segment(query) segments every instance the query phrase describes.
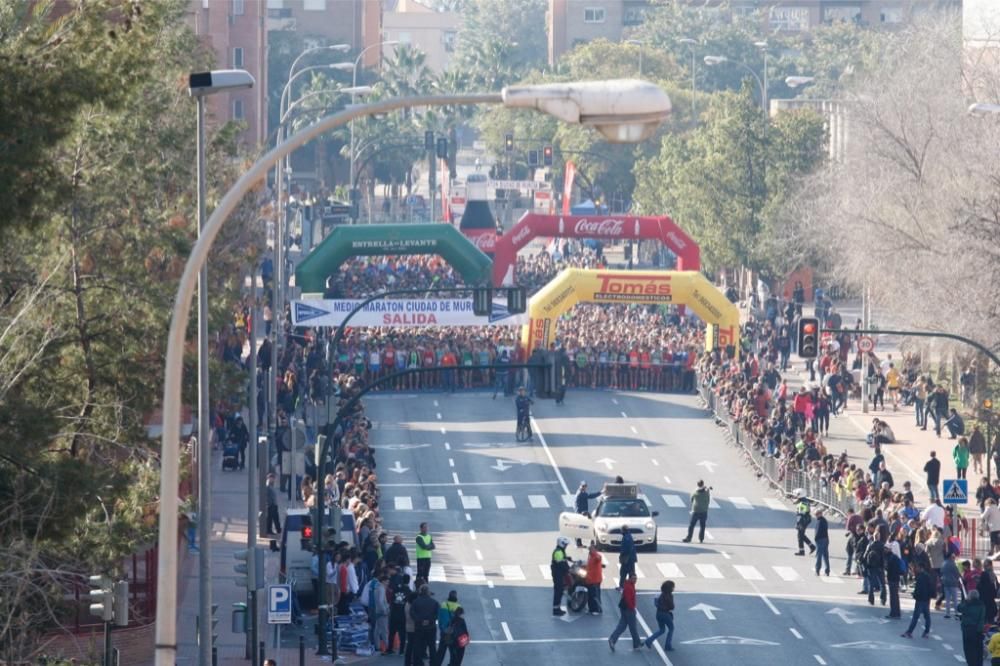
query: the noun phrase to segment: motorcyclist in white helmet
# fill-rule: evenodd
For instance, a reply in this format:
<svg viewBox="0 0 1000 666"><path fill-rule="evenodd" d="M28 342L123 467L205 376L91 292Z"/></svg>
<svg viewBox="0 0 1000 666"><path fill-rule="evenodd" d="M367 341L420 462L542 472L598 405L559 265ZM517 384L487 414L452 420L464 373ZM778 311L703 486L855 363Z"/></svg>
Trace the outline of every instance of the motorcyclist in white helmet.
<svg viewBox="0 0 1000 666"><path fill-rule="evenodd" d="M553 616L560 616L565 615L566 611L562 609L561 604L572 559L566 554L565 550L569 543L569 539L560 535L557 539L557 544L552 553L551 562L551 574L553 585Z"/></svg>

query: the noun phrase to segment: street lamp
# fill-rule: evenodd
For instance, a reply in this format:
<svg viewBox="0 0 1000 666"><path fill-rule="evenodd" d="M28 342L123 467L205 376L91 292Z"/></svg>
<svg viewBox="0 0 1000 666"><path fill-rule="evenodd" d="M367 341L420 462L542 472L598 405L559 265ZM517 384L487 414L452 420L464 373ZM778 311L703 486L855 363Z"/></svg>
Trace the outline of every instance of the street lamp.
<svg viewBox="0 0 1000 666"><path fill-rule="evenodd" d="M815 82L815 78L807 76L789 76L784 79L786 86L793 88L803 87L811 84Z"/></svg>
<svg viewBox="0 0 1000 666"><path fill-rule="evenodd" d="M698 41L692 38L681 38L678 42L688 46L691 54L691 73L692 95L692 114L694 114L696 110L695 93L696 95L696 57L695 46L699 45Z"/></svg>
<svg viewBox="0 0 1000 666"><path fill-rule="evenodd" d="M768 117L767 102L767 95L765 86L758 74L752 69L744 63L731 60L724 56L714 56L710 55L704 57L704 61L707 66L716 66L725 63L732 63L742 68L750 74L751 74L758 84L761 96L763 111L766 119Z"/></svg>
<svg viewBox="0 0 1000 666"><path fill-rule="evenodd" d="M1000 104L986 103L973 103L968 108L968 113L971 115L981 115L1000 114Z"/></svg>
<svg viewBox="0 0 1000 666"><path fill-rule="evenodd" d="M644 42L640 40L631 39L626 41L625 43L638 46L639 50L639 58L638 62L639 66L639 77L641 78L643 74L643 50Z"/></svg>
<svg viewBox="0 0 1000 666"><path fill-rule="evenodd" d="M208 317L207 310L207 264L202 264L198 274L198 436L198 538L200 542L199 559L199 665L204 666L211 664L212 629L211 560L211 463L209 405ZM189 74L189 94L195 98L197 106L197 207L199 240L203 238L206 217L205 128L205 97L218 93L251 88L254 84L254 77L245 70L215 70ZM161 505L165 503L174 504L166 498L176 497L177 488L175 483L170 493L161 497Z"/></svg>
<svg viewBox="0 0 1000 666"><path fill-rule="evenodd" d="M157 605L156 609L155 666L174 666L176 657L177 567L177 503L169 499L176 496L178 481L179 436L183 352L191 302L198 275L222 226L246 194L265 176L267 171L291 152L312 140L357 118L418 106L497 105L520 108L535 108L567 121L593 126L611 141L636 142L651 134L671 110L669 97L658 86L640 81L604 81L507 88L500 93L473 93L393 98L351 107L321 119L286 139L252 165L220 200L206 224L186 263L175 297L166 347L163 398L163 429L161 442L160 517L158 532Z"/></svg>
<svg viewBox="0 0 1000 666"><path fill-rule="evenodd" d="M354 215L353 211L355 182L355 142L354 123L352 119L350 126L350 150L349 173L349 187L352 215ZM360 51L354 62L352 80L352 87L357 87L357 74L358 68L365 53L374 48L380 48L386 46L394 46L400 43L398 40L388 40L375 44L371 44ZM351 103L355 104L355 97L352 93Z"/></svg>

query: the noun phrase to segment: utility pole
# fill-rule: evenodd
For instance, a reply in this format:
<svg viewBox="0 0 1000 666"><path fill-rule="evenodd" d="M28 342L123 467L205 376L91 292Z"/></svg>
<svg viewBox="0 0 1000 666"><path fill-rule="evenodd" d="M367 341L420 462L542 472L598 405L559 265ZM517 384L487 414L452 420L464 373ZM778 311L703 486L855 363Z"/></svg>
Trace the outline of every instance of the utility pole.
<svg viewBox="0 0 1000 666"><path fill-rule="evenodd" d="M251 303L249 315L249 329L250 347L249 370L250 381L249 390L249 471L247 475L248 507L247 551L252 553L257 541L257 477L256 472L258 464L257 364L256 360L257 352L255 317L257 312L256 305L257 292L256 285L256 271L251 269ZM251 628L258 627L255 572L254 567L248 567L248 622ZM257 664L255 631L251 630L248 634L250 638L250 648L249 653L253 664Z"/></svg>
<svg viewBox="0 0 1000 666"><path fill-rule="evenodd" d="M868 369L869 361L868 354L864 353L862 357L861 382L861 389L862 411L865 414L869 413L869 390ZM862 329L869 329L871 325L869 282L866 275L863 283L862 294Z"/></svg>

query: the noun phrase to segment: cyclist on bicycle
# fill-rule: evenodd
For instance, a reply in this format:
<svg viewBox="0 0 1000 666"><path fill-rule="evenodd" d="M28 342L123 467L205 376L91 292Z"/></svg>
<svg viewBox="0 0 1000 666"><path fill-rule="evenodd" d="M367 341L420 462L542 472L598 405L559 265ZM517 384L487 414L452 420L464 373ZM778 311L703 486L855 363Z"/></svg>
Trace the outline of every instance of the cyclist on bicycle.
<svg viewBox="0 0 1000 666"><path fill-rule="evenodd" d="M517 434L526 433L525 439L532 439L532 435L530 425L530 406L534 403L526 394L524 386L518 388L518 395L515 400L515 404L517 417Z"/></svg>

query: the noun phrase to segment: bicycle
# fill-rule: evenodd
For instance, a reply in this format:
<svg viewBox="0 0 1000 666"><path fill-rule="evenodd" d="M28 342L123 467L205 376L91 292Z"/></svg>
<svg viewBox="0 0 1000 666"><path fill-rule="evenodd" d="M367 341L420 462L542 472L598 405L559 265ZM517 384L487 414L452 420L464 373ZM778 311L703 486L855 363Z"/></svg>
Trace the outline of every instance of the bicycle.
<svg viewBox="0 0 1000 666"><path fill-rule="evenodd" d="M530 424L530 416L526 415L518 415L518 421L515 434L516 438L516 441L521 442L532 439L532 434Z"/></svg>

